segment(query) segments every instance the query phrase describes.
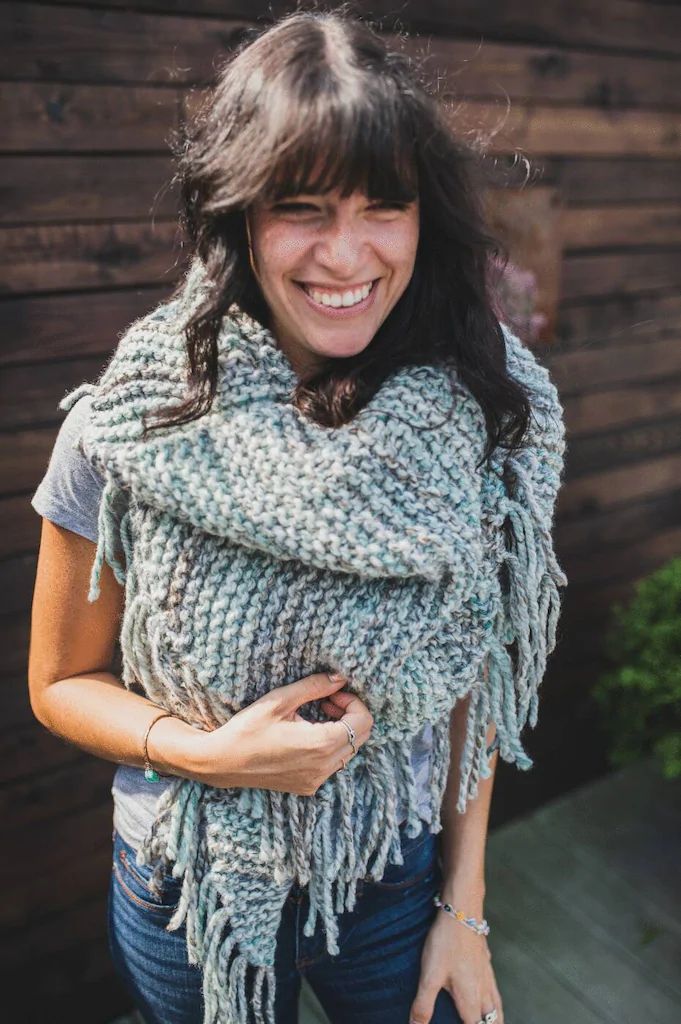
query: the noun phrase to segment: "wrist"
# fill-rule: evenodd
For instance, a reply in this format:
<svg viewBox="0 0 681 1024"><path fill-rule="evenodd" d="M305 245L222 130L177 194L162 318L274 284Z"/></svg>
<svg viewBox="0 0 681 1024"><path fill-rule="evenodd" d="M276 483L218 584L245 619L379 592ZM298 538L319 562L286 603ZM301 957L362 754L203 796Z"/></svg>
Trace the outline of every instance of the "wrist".
<svg viewBox="0 0 681 1024"><path fill-rule="evenodd" d="M484 878L478 875L472 877L457 875L444 876L439 890L441 899L458 909L463 910L467 915L478 916L482 915L486 890Z"/></svg>
<svg viewBox="0 0 681 1024"><path fill-rule="evenodd" d="M151 766L162 775L175 775L202 781L201 775L204 770L201 741L205 739L206 733L175 716L161 718L152 726L147 743L147 751Z"/></svg>

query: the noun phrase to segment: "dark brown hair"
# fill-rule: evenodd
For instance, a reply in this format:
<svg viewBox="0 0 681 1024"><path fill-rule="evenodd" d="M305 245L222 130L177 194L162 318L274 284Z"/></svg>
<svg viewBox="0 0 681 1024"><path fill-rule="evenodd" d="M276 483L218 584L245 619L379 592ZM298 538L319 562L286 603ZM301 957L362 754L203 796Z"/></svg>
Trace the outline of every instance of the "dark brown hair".
<svg viewBox="0 0 681 1024"><path fill-rule="evenodd" d="M479 149L456 137L437 98L421 79L416 62L403 53L390 50L371 26L342 8L332 12L304 11L287 15L265 29L250 33L222 67L205 104L173 142L182 203L182 220L191 256L199 255L214 286L211 296L185 326L190 388L183 404L163 411L152 426L189 422L209 409L217 389L217 339L222 319L234 305L269 328L269 310L250 267L245 212L254 201L339 189L344 197L359 189L371 198L406 200L419 196L420 232L413 276L404 292L365 350L349 358L328 359L321 371L299 380L292 400L297 407L320 425L339 426L353 418L396 367L450 360L482 408L487 426L486 458L498 444L509 449L522 443L531 410L525 390L507 373L504 341L492 298L493 260L507 262L507 253L486 227L482 205Z"/></svg>

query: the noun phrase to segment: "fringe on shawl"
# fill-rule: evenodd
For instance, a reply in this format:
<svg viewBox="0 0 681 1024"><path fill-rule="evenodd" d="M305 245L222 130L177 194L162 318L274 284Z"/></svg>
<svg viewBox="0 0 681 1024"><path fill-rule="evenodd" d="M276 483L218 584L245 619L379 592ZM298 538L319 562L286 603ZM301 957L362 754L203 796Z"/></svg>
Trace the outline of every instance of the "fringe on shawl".
<svg viewBox="0 0 681 1024"><path fill-rule="evenodd" d="M464 814L468 800L477 797L480 778L488 778L491 773L488 754L497 745L500 757L526 771L534 764L521 743L521 733L527 723L534 729L538 718L538 692L545 673L548 657L555 647L560 608L559 587L567 585L567 578L556 558L550 526L541 516L537 507L531 474L518 458L510 457L507 462L512 482L499 508L509 529L510 538L504 544L501 563L506 569L507 582L492 629L485 671L487 676L472 690L464 742L460 760L460 784L456 809ZM496 725L496 736L491 748L486 749L486 734L491 720ZM515 643L515 660L508 648Z"/></svg>
<svg viewBox="0 0 681 1024"><path fill-rule="evenodd" d="M402 863L397 809L399 791L410 793L406 831L413 836L426 827L416 812L416 793L408 745L392 741L373 749L366 764L351 782L349 769L332 776L312 799L266 790L243 790L234 797L234 811L245 824L236 835L219 834L217 855L207 857L208 836L219 832L219 803L211 804L210 788L188 780L178 780L160 799L155 822L138 852L137 862L154 866L149 885L153 891L167 871L183 879L179 902L165 929L173 931L185 925L189 963L202 965L206 1024L276 1024L274 1015L276 983L274 967L277 935L283 903L293 882L308 886L309 908L303 932L311 937L321 921L329 955L339 954L338 915L355 908L359 878L381 879L388 861ZM439 809L446 770L437 769L431 779L433 795ZM436 754L446 754L449 730L436 728L434 732ZM249 897L255 897L254 910L249 917ZM436 756L435 762L441 766L449 761Z"/></svg>

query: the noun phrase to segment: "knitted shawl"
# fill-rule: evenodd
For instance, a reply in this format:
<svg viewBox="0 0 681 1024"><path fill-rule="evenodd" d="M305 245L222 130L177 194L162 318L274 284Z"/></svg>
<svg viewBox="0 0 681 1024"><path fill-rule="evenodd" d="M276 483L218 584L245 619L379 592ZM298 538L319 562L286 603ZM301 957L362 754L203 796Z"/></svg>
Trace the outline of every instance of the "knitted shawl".
<svg viewBox="0 0 681 1024"><path fill-rule="evenodd" d="M161 797L155 821L138 854L138 863L153 864L152 889L166 871L183 880L180 901L166 928L186 927L188 959L202 966L206 1023L274 1022L275 948L283 903L294 881L309 887L308 936L322 919L329 955L338 954L338 914L354 910L357 879L380 879L388 861L401 863L397 800L407 807L407 834L421 830L410 752L412 737L429 721L434 729L429 791L432 833L441 831L440 807L449 768L449 713L459 698L470 695L457 805L460 813L477 793L479 778L489 778L485 732L494 721L500 757L524 770L533 764L521 744L521 729L537 722L537 692L555 641L563 573L552 548L552 519L563 468L564 426L557 391L532 353L503 325L509 370L531 393L533 417L525 447L512 456L498 448L490 465L478 466L487 440L483 412L450 363L398 367L350 423L333 429L309 421L290 401L297 377L273 335L234 306L223 319L218 339L219 384L211 409L193 422L143 432L142 416L180 401L188 388L183 326L210 282L196 257L178 294L128 327L96 383L82 383L59 403L66 410L85 393L92 396L91 413L78 444L104 480L88 600L96 600L104 559L126 591L119 641L123 682L200 730L214 729L269 690L320 671L340 671L375 717L370 739L310 797L254 788L216 788L178 777ZM300 710L310 721L327 720L316 701Z"/></svg>

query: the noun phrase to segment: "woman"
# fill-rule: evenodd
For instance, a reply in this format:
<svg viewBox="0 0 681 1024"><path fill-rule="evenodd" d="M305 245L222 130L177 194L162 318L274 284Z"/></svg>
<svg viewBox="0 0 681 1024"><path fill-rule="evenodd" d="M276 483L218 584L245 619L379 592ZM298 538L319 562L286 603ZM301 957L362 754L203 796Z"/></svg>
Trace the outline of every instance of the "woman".
<svg viewBox="0 0 681 1024"><path fill-rule="evenodd" d="M528 769L519 731L537 720L537 692L555 636L562 572L553 555L550 530L564 447L561 407L546 371L494 315L488 278L494 241L485 231L467 157L405 58L390 52L366 26L340 15L296 13L261 33L233 56L179 149L179 175L192 261L173 297L129 327L97 383L81 385L60 404L69 411L33 505L44 517L31 635L30 688L34 714L51 731L120 766L114 781L114 859L109 900L109 939L115 964L149 1023L295 1021L300 979L305 974L332 1021L504 1023L503 1009L486 942L484 849L496 754Z"/></svg>

